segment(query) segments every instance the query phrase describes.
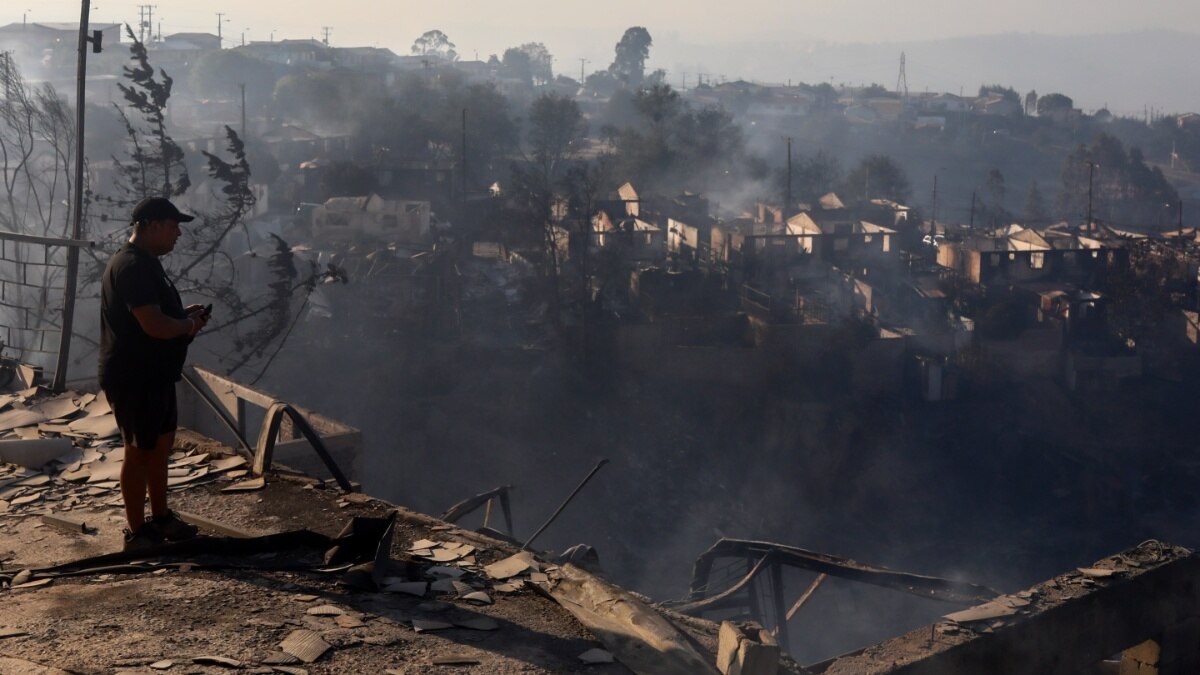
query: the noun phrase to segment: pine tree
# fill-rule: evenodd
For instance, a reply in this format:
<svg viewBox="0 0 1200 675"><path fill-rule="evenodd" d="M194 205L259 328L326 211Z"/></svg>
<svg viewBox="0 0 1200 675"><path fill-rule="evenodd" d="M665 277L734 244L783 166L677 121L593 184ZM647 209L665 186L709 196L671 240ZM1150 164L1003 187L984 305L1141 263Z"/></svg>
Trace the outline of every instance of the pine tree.
<svg viewBox="0 0 1200 675"><path fill-rule="evenodd" d="M1035 180L1031 182L1024 209L1024 215L1027 224L1044 224L1049 220L1049 216L1045 199L1040 190L1037 181Z"/></svg>
<svg viewBox="0 0 1200 675"><path fill-rule="evenodd" d="M132 66L124 66L123 73L129 84L119 82L117 86L128 105L137 114L133 118L119 105L114 105L126 129L132 148L127 162L117 161L118 171L129 201L133 203L150 196L174 197L184 194L191 184L184 161L184 151L167 132L165 118L167 103L171 95L174 81L164 70L159 69L156 76L155 69L150 65L145 45L136 38L131 28L126 24L127 34L132 41L130 48Z"/></svg>

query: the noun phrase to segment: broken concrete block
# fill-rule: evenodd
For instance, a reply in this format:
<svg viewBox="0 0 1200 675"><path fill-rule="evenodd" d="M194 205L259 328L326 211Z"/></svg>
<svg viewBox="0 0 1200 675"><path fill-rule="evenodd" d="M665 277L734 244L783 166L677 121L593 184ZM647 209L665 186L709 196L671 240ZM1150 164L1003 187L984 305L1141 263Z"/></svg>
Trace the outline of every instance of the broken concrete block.
<svg viewBox="0 0 1200 675"><path fill-rule="evenodd" d="M71 440L66 438L55 438L53 439L21 440L10 440L0 441L0 461L30 468L38 468L71 450L73 446Z"/></svg>
<svg viewBox="0 0 1200 675"><path fill-rule="evenodd" d="M776 675L779 665L780 649L773 637L759 625L753 622L739 623L724 621L720 626L717 662L718 670L724 675Z"/></svg>
<svg viewBox="0 0 1200 675"><path fill-rule="evenodd" d="M1157 675L1161 652L1160 646L1155 640L1148 640L1125 650L1122 654L1119 669L1119 675Z"/></svg>
<svg viewBox="0 0 1200 675"><path fill-rule="evenodd" d="M46 524L68 532L82 534L89 534L89 527L82 521L53 513L42 514L42 522Z"/></svg>

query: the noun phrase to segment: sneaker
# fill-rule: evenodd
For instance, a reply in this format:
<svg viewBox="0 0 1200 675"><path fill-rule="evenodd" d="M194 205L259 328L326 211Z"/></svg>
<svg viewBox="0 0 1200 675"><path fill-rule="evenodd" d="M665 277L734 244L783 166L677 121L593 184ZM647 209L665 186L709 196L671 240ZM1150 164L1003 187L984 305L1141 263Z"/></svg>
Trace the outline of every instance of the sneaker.
<svg viewBox="0 0 1200 675"><path fill-rule="evenodd" d="M128 528L124 529L124 538L123 551L126 552L138 551L156 546L162 543L162 538L152 527L144 526L136 533L132 533Z"/></svg>
<svg viewBox="0 0 1200 675"><path fill-rule="evenodd" d="M178 541L193 538L199 533L199 528L184 521L173 511L168 511L165 515L152 517L147 522L167 541Z"/></svg>

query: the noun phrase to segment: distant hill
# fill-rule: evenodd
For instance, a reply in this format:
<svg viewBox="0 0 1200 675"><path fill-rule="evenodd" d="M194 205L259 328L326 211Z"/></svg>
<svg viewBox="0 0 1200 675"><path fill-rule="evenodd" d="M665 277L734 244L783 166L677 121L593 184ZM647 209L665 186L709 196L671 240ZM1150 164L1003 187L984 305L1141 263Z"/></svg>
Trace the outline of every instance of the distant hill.
<svg viewBox="0 0 1200 675"><path fill-rule="evenodd" d="M1146 105L1165 113L1200 111L1200 39L1200 35L1169 31L1147 31L1089 36L1060 36L1020 33L986 35L938 40L868 44L835 44L801 37L789 43L768 42L698 45L664 36L657 39L651 56L656 65L667 65L671 84L678 87L683 73L687 71L689 87L696 82L696 72L710 73L709 78L744 79L775 82L802 81L856 84L877 82L891 89L896 84L901 51L906 53L909 90L976 93L981 83L1010 85L1023 94L1033 88L1040 94L1059 92L1072 97L1078 106L1091 111L1106 105L1116 114L1141 116Z"/></svg>

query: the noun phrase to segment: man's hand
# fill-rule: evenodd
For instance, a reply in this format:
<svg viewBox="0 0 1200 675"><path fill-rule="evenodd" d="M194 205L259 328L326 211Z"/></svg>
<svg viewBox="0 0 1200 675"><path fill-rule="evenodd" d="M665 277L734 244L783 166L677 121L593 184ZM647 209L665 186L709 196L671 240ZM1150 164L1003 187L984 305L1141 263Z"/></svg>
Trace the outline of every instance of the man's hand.
<svg viewBox="0 0 1200 675"><path fill-rule="evenodd" d="M190 305L187 309L189 319L194 327L189 331L188 335L192 337L196 335L205 327L209 320L210 315L205 312L205 306L201 305Z"/></svg>

